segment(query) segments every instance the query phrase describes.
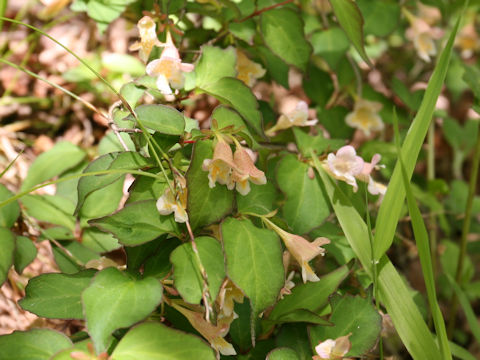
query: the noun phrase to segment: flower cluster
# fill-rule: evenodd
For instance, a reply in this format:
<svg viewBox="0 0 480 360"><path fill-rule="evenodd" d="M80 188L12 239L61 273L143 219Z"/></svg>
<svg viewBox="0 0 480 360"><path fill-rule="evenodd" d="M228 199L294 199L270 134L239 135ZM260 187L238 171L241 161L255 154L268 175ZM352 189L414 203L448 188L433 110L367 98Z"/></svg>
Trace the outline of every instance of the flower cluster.
<svg viewBox="0 0 480 360"><path fill-rule="evenodd" d="M299 101L295 109L291 112L287 114L282 114L279 118L274 126L266 131L267 136L274 136L277 131L284 130L294 126L312 126L318 123L318 119L308 120L308 104L303 101Z"/></svg>
<svg viewBox="0 0 480 360"><path fill-rule="evenodd" d="M381 118L378 113L383 107L381 103L377 102L370 101L362 99L358 99L355 103L353 112L349 113L345 119L346 123L350 126L362 130L366 136L370 136L371 131L379 131L383 130L384 126L383 122Z"/></svg>
<svg viewBox="0 0 480 360"><path fill-rule="evenodd" d="M370 163L364 161L361 157L357 156L356 151L352 146L348 145L339 149L336 154L332 153L328 154L326 162L323 163L323 168L332 176L337 179L345 182L353 187L355 192L359 189L356 180L359 180L368 183L368 191L375 196L379 194L384 195L386 191L386 187L382 184L375 182L371 176L372 170L379 168L378 162L380 161L381 157L378 153L374 155Z"/></svg>
<svg viewBox="0 0 480 360"><path fill-rule="evenodd" d="M230 191L235 187L240 194L245 195L250 192L250 186L249 181L258 185L262 185L266 183L266 178L264 172L255 167L254 162L252 158L244 147L238 144L235 153L233 154L229 144L220 136L214 149L213 159L205 159L202 165L202 169L209 172L208 175L210 189L214 187L216 182L227 186Z"/></svg>

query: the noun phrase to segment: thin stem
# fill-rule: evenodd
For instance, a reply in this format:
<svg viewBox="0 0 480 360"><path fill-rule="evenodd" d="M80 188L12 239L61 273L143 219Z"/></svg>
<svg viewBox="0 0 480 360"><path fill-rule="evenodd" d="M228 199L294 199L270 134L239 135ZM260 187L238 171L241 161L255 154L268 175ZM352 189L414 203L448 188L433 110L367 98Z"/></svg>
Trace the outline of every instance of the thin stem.
<svg viewBox="0 0 480 360"><path fill-rule="evenodd" d="M285 0L285 1L266 7L256 11L251 14L250 15L239 20L234 21L239 23L242 22L243 22L251 18L259 15L263 13L264 12L268 11L283 5L290 3L291 3L295 0Z"/></svg>
<svg viewBox="0 0 480 360"><path fill-rule="evenodd" d="M463 220L461 241L460 246L460 250L457 262L457 266L455 280L458 284L461 284L461 279L463 272L464 264L466 256L467 244L467 237L470 229L473 203L477 183L479 166L480 166L480 131L478 131L477 140L472 161L472 167L469 184L469 188L464 220ZM452 296L450 308L450 314L448 328L448 333L450 339L452 337L455 326L457 307L458 309L458 299L455 293Z"/></svg>
<svg viewBox="0 0 480 360"><path fill-rule="evenodd" d="M200 271L203 281L202 297L204 302L206 311L205 317L208 322L210 318L210 313L212 310L211 305L212 307L213 300L210 293L209 288L208 276L200 257L191 226L187 218L186 224L187 228L189 234L196 263Z"/></svg>
<svg viewBox="0 0 480 360"><path fill-rule="evenodd" d="M29 189L19 193L12 197L0 202L0 208L34 191L46 186L51 185L78 178L89 176L103 175L114 174L131 174L145 176L154 178L159 179L158 175L138 170L120 169L111 169L107 170L99 171L87 172L89 173L76 174L47 182L33 187Z"/></svg>
<svg viewBox="0 0 480 360"><path fill-rule="evenodd" d="M44 31L36 27L21 21L16 20L4 17L5 16L0 16L0 20L6 21L27 27L35 31L48 38L60 46L79 61L85 66L103 82L115 95L119 97L123 104L136 119L136 115L131 107L122 95L104 78L83 59L72 51L67 47L51 36Z"/></svg>

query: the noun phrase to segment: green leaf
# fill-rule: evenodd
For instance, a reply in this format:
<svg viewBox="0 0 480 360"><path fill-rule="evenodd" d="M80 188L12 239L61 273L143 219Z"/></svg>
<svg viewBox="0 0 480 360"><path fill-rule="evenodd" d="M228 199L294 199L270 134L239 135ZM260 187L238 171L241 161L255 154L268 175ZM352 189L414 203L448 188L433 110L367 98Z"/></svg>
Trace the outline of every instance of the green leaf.
<svg viewBox="0 0 480 360"><path fill-rule="evenodd" d="M175 287L186 302L193 304L199 304L202 299L203 289L203 279L194 254L191 242L178 246L171 254L170 259L174 267L174 279ZM205 270L208 278L208 288L212 299L216 299L225 276L225 271L224 258L221 245L216 239L204 236L195 238L198 251L198 255Z"/></svg>
<svg viewBox="0 0 480 360"><path fill-rule="evenodd" d="M135 246L153 240L163 234L170 233L176 233L177 226L172 216L161 216L157 209L155 200L148 200L129 204L119 211L111 215L97 219L90 220L88 223L101 229L101 230L109 232L123 244L127 246Z"/></svg>
<svg viewBox="0 0 480 360"><path fill-rule="evenodd" d="M380 297L390 316L401 339L414 359L436 360L441 358L440 352L411 295L404 282L386 255L384 255L377 266L378 270L378 286ZM351 203L349 199L339 188L325 171L321 168L318 159L314 157L315 166L323 182L324 186L336 215L350 245L362 264L367 274L372 278L373 274L370 240L367 226Z"/></svg>
<svg viewBox="0 0 480 360"><path fill-rule="evenodd" d="M135 0L89 0L86 5L87 9L86 9L88 16L92 19L96 21L100 31L103 32L110 23L114 20L119 17L129 4Z"/></svg>
<svg viewBox="0 0 480 360"><path fill-rule="evenodd" d="M92 341L89 339L84 339L86 340L79 341L74 343L74 345L61 351L56 353L55 355L48 359L51 360L72 360L71 353L74 351L81 352L88 356L92 356L90 355L89 346L93 345Z"/></svg>
<svg viewBox="0 0 480 360"><path fill-rule="evenodd" d="M303 27L304 25L300 16L294 11L290 9L282 8L263 12L260 19L261 32L265 43L273 52L287 63L295 66L304 71L305 71L313 48L305 38Z"/></svg>
<svg viewBox="0 0 480 360"><path fill-rule="evenodd" d="M296 139L296 143L299 149L306 158L312 149L318 154L323 154L321 153L336 151L345 144L345 141L341 139L333 139L325 138L321 132L317 136L310 135L300 128L294 127L293 132Z"/></svg>
<svg viewBox="0 0 480 360"><path fill-rule="evenodd" d="M127 270L130 272L134 272L139 270L144 263L146 259L155 254L155 253L161 246L164 242L167 235L164 235L157 239L137 246L129 247L125 247L124 249L127 255Z"/></svg>
<svg viewBox="0 0 480 360"><path fill-rule="evenodd" d="M211 117L217 121L219 130L228 126L232 126L236 129L242 128L242 130L239 134L245 139L250 147L255 143L252 135L246 124L240 115L234 110L222 105L216 107L212 113Z"/></svg>
<svg viewBox="0 0 480 360"><path fill-rule="evenodd" d="M467 83L477 99L478 101L480 98L480 70L475 66L469 66L464 64L463 66L465 70L462 79Z"/></svg>
<svg viewBox="0 0 480 360"><path fill-rule="evenodd" d="M321 281L315 282L309 282L295 286L290 295L286 296L276 304L272 311L267 319L272 320L278 319L282 316L296 310L302 309L314 312L318 311L328 303L328 297L334 292L349 273L348 266L343 266L328 274L321 277Z"/></svg>
<svg viewBox="0 0 480 360"><path fill-rule="evenodd" d="M277 196L277 191L275 186L270 182L265 183L267 184L261 185L251 184L251 189L249 193L245 196L237 194L236 198L238 213L254 213L260 215L265 215L275 210L275 203Z"/></svg>
<svg viewBox="0 0 480 360"><path fill-rule="evenodd" d="M253 44L253 39L256 33L256 24L253 19L249 19L240 23L230 21L232 22L228 22L228 26L230 33L239 39L244 41L249 44Z"/></svg>
<svg viewBox="0 0 480 360"><path fill-rule="evenodd" d="M20 274L23 272L24 268L28 266L36 257L37 253L37 249L35 246L33 241L26 237L22 236L16 236L16 247L14 257L14 264L16 272Z"/></svg>
<svg viewBox="0 0 480 360"><path fill-rule="evenodd" d="M185 128L185 120L183 114L174 108L169 106L158 104L144 104L135 108L135 111L140 121L146 128L151 129L163 134L172 135L182 135ZM133 116L131 114L125 119L130 120L134 120Z"/></svg>
<svg viewBox="0 0 480 360"><path fill-rule="evenodd" d="M422 271L426 287L428 300L432 317L434 322L434 326L438 336L440 348L443 359L451 359L451 351L449 347L448 339L444 320L437 300L435 278L431 256L429 236L419 208L417 204L411 188L409 179L404 166L403 158L400 156L399 161L403 178L403 182L406 193L408 207L415 239L421 264ZM394 111L395 134L397 149L397 153L400 153L400 145L398 125L398 120Z"/></svg>
<svg viewBox="0 0 480 360"><path fill-rule="evenodd" d="M256 315L275 302L280 290L284 284L284 273L282 259L282 251L278 236L271 230L257 228L248 220L240 220L229 218L222 223L221 229L227 266L227 273L231 280L241 289L250 300L253 311Z"/></svg>
<svg viewBox="0 0 480 360"><path fill-rule="evenodd" d="M201 226L208 225L221 219L227 214L231 212L233 205L233 191L228 190L226 186L218 184L213 188L209 187L208 173L202 169L202 164L205 159L211 159L213 155L213 145L211 141L197 141L194 146L191 164L186 176L188 192L187 210L192 230Z"/></svg>
<svg viewBox="0 0 480 360"><path fill-rule="evenodd" d="M277 348L268 353L266 360L300 360L295 351L289 348Z"/></svg>
<svg viewBox="0 0 480 360"><path fill-rule="evenodd" d="M86 321L88 331L94 343L97 352L101 352L106 350L108 345L107 340L112 332L117 329L130 326L140 321L146 317L155 309L162 299L162 287L159 281L153 278L146 278L142 280L137 280L127 274L121 272L115 268L108 268L97 273L90 285L82 294L82 300Z"/></svg>
<svg viewBox="0 0 480 360"><path fill-rule="evenodd" d="M312 352L309 341L309 336L307 332L307 328L305 324L297 324L293 323L291 324L283 324L276 338L276 342L277 346L282 347L287 347L293 349L301 360L312 360Z"/></svg>
<svg viewBox="0 0 480 360"><path fill-rule="evenodd" d="M15 238L12 232L6 228L0 227L0 250L1 248L0 255L0 285L3 284L7 277L9 269L13 264L14 260L15 242Z"/></svg>
<svg viewBox="0 0 480 360"><path fill-rule="evenodd" d="M171 254L173 250L183 243L177 238L166 238L162 243L158 251L145 261L143 276L150 276L161 279L165 278L172 270L171 264L169 260Z"/></svg>
<svg viewBox="0 0 480 360"><path fill-rule="evenodd" d="M303 88L308 97L313 101L323 108L327 103L331 97L334 91L334 87L332 79L330 75L326 72L318 68L314 65L310 64L305 78L303 82Z"/></svg>
<svg viewBox="0 0 480 360"><path fill-rule="evenodd" d="M71 275L59 273L44 274L30 279L25 290L25 297L18 302L22 308L35 314L41 317L57 319L83 319L81 299L81 294L89 285L92 278L95 274L97 270L89 269Z"/></svg>
<svg viewBox="0 0 480 360"><path fill-rule="evenodd" d="M451 52L459 23L458 20L439 59L434 71L429 81L425 95L419 110L410 127L402 147L401 157L405 160L405 168L409 179L412 175L416 162L419 153L431 121L437 99L442 89L442 85L445 78L448 67ZM380 207L376 223L377 223L374 240L374 258L379 259L391 245L405 197L405 193L400 166L401 165L397 162L385 196Z"/></svg>
<svg viewBox="0 0 480 360"><path fill-rule="evenodd" d="M69 142L64 141L62 142L58 142L53 148L39 156L30 167L27 176L22 185L20 190L23 191L27 190L38 184L50 179L55 176L61 174L65 171L73 167L82 161L86 156L85 152L78 147Z"/></svg>
<svg viewBox="0 0 480 360"><path fill-rule="evenodd" d="M260 323L260 319L255 319L253 326L251 320L251 314L252 312L249 299L245 298L243 302L234 304L234 312L239 316L233 320L230 326L229 334L233 342L239 350L243 353L247 352L248 350L252 348L252 332L257 333L259 329Z"/></svg>
<svg viewBox="0 0 480 360"><path fill-rule="evenodd" d="M102 59L102 64L107 70L121 74L129 74L136 78L145 74L145 65L139 60L137 58L127 54L115 53L110 53L103 56Z"/></svg>
<svg viewBox="0 0 480 360"><path fill-rule="evenodd" d="M237 61L235 49L232 46L225 49L211 46L202 46L202 55L200 58L198 63L195 68L196 78L196 86L200 88L208 87L208 85L216 82L224 77L234 77L237 75L236 66L236 61Z"/></svg>
<svg viewBox="0 0 480 360"><path fill-rule="evenodd" d="M364 23L362 15L355 1L351 0L329 0L331 5L340 25L343 29L347 36L358 52L364 61L370 64L370 62L364 48L363 29L363 25Z"/></svg>
<svg viewBox="0 0 480 360"><path fill-rule="evenodd" d="M289 67L281 58L274 54L273 54L271 50L266 47L260 45L256 45L256 49L259 53L263 60L270 76L279 84L288 90L289 86L288 79Z"/></svg>
<svg viewBox="0 0 480 360"><path fill-rule="evenodd" d="M98 218L110 214L118 209L121 200L123 196L123 189L125 176L122 176L112 183L100 189L91 192L85 200L78 214L80 218L82 227L88 219Z"/></svg>
<svg viewBox="0 0 480 360"><path fill-rule="evenodd" d="M240 114L258 135L263 136L263 131L262 118L257 100L251 89L240 80L232 77L225 77L216 82L202 88L202 90L217 98L220 101L231 106L240 113Z"/></svg>
<svg viewBox="0 0 480 360"><path fill-rule="evenodd" d="M116 347L111 356L112 360L134 360L138 359L147 360L162 360L166 359L185 360L197 359L208 360L215 360L216 358L213 349L197 336L178 331L158 323L143 323L133 328L124 336Z"/></svg>
<svg viewBox="0 0 480 360"><path fill-rule="evenodd" d="M9 228L13 226L17 219L20 214L20 208L18 203L19 202L15 201L0 208L0 227ZM0 184L0 202L8 199L13 196L13 193L8 190L3 184Z"/></svg>
<svg viewBox="0 0 480 360"><path fill-rule="evenodd" d="M335 339L344 335L352 334L349 339L352 345L351 349L346 356L360 357L374 347L380 334L382 321L381 316L372 304L370 300L359 297L346 296L332 303L332 312L330 320L334 325L330 327L322 326L310 327L310 335L312 347L315 347L321 341L328 339Z"/></svg>
<svg viewBox="0 0 480 360"><path fill-rule="evenodd" d="M151 166L151 161L136 152L114 152L99 157L90 163L83 172L84 174L92 172L107 170L116 170L120 169L127 170L135 170L145 168ZM74 213L78 213L83 206L87 198L95 192L113 183L125 175L116 173L114 174L98 175L86 176L79 179L78 186L78 202Z"/></svg>
<svg viewBox="0 0 480 360"><path fill-rule="evenodd" d="M318 182L315 178L311 179L308 174L309 165L301 162L293 155L287 155L278 164L276 177L278 185L287 198L282 208L282 213L284 218L295 234L305 234L322 223L330 213L330 210L326 199Z"/></svg>
<svg viewBox="0 0 480 360"><path fill-rule="evenodd" d="M399 4L390 0L377 1L365 0L357 0L356 2L365 20L364 28L365 34L372 34L376 36L385 37L395 30L399 22L401 10Z"/></svg>
<svg viewBox="0 0 480 360"><path fill-rule="evenodd" d="M292 323L299 322L326 326L330 326L331 323L316 313L308 310L302 309L298 309L293 311L292 311L282 315L277 318L273 320L267 320L266 323L282 324L283 323Z"/></svg>
<svg viewBox="0 0 480 360"><path fill-rule="evenodd" d="M331 27L331 28L317 32L312 35L310 40L313 47L313 53L322 57L323 57L331 68L335 69L338 63L350 47L350 43L344 32L338 27Z"/></svg>
<svg viewBox="0 0 480 360"><path fill-rule="evenodd" d="M53 355L59 351L72 346L72 343L67 336L56 331L45 329L35 329L24 332L20 331L16 331L11 334L0 336L0 360L48 360Z"/></svg>
<svg viewBox="0 0 480 360"><path fill-rule="evenodd" d="M73 231L75 228L75 217L73 216L74 204L69 200L60 196L52 195L27 195L22 197L21 201L28 215L33 217L40 221L62 226Z"/></svg>

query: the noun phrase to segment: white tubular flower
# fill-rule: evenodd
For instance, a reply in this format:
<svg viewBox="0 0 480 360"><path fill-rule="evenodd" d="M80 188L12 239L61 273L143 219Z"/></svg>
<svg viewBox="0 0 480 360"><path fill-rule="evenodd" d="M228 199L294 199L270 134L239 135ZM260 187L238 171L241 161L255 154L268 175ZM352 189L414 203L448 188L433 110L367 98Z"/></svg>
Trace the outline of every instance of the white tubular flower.
<svg viewBox="0 0 480 360"><path fill-rule="evenodd" d="M404 9L404 12L411 25L407 30L406 35L413 43L419 57L426 62L430 62L433 55L434 57L437 53L436 45L434 40L439 39L442 35L442 31L438 28L432 28L428 22L423 18L415 16Z"/></svg>
<svg viewBox="0 0 480 360"><path fill-rule="evenodd" d="M351 332L350 334L338 338L334 340L330 339L324 341L319 343L315 348L317 355L313 356L313 360L339 360L344 359L344 356L350 351L351 345L349 338L351 336Z"/></svg>
<svg viewBox="0 0 480 360"><path fill-rule="evenodd" d="M246 84L247 86L252 87L258 79L265 75L266 71L260 64L256 63L251 60L241 51L237 49L236 54L237 52L237 61L236 66L237 74L237 78Z"/></svg>
<svg viewBox="0 0 480 360"><path fill-rule="evenodd" d="M383 122L381 118L378 113L382 109L382 104L377 102L369 101L362 99L358 99L355 103L353 112L348 114L345 119L346 123L350 126L362 130L366 136L370 136L371 131L379 131L383 130L384 126Z"/></svg>
<svg viewBox="0 0 480 360"><path fill-rule="evenodd" d="M180 181L180 188L176 194L172 194L170 188L167 188L164 193L157 201L156 205L158 210L161 215L168 215L174 212L174 217L176 222L180 223L184 223L188 220L188 216L186 211L187 201L187 190L186 186L185 181Z"/></svg>
<svg viewBox="0 0 480 360"><path fill-rule="evenodd" d="M271 128L266 131L267 136L274 136L277 131L287 129L294 126L312 126L318 123L318 119L308 120L308 104L303 101L299 101L296 107L293 111L286 115L282 114L279 118L276 124Z"/></svg>
<svg viewBox="0 0 480 360"><path fill-rule="evenodd" d="M209 187L211 188L215 187L215 183L226 185L230 191L234 188L235 184L232 178L232 170L236 165L234 164L232 151L229 144L227 144L224 140L220 139L217 143L214 150L213 158L203 160L202 169L209 172L208 176L209 182Z"/></svg>
<svg viewBox="0 0 480 360"><path fill-rule="evenodd" d="M156 85L163 95L171 95L172 92L171 88L180 89L184 86L184 73L193 71L195 65L186 63L182 63L179 53L172 40L170 33L167 33L167 42L161 46L165 46L160 58L152 61L146 66L146 71L149 76L157 77Z"/></svg>
<svg viewBox="0 0 480 360"><path fill-rule="evenodd" d="M322 246L330 243L330 240L324 237L320 237L311 242L301 236L289 233L285 231L267 219L264 219L267 225L279 235L283 241L288 251L293 257L300 264L302 273L302 279L305 284L308 281L315 282L320 280L313 270L309 265L309 261L321 254L323 257L326 251Z"/></svg>
<svg viewBox="0 0 480 360"><path fill-rule="evenodd" d="M154 46L162 46L162 43L158 40L156 32L156 27L155 23L152 18L148 16L144 16L138 21L137 26L140 36L140 40L131 45L129 49L131 51L139 51L139 58L146 63Z"/></svg>

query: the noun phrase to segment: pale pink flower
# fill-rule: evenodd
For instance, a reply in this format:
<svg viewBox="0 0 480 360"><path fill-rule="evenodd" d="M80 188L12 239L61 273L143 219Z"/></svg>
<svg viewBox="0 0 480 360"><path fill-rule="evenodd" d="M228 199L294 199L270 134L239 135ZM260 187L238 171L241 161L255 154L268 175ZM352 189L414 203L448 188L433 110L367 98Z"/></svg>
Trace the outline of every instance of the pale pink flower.
<svg viewBox="0 0 480 360"><path fill-rule="evenodd" d="M292 234L285 231L267 219L264 219L265 223L280 236L289 252L301 266L302 275L302 279L305 284L308 281L316 282L320 280L311 267L308 262L319 255L324 256L326 250L320 246L330 243L330 240L324 237L320 237L311 242L298 235Z"/></svg>
<svg viewBox="0 0 480 360"><path fill-rule="evenodd" d="M157 83L156 81L157 88L165 95L173 94L171 88L180 89L184 86L184 73L193 71L195 65L182 62L179 53L172 40L170 33L167 33L167 42L161 46L165 47L159 59L154 60L149 63L146 68L146 71L149 76L157 77Z"/></svg>
<svg viewBox="0 0 480 360"><path fill-rule="evenodd" d="M237 52L237 61L236 66L237 74L237 78L243 82L248 86L251 87L255 84L256 80L264 76L266 71L260 64L256 63L251 60L241 51L237 49L236 54Z"/></svg>
<svg viewBox="0 0 480 360"><path fill-rule="evenodd" d="M232 151L229 144L221 138L215 146L214 151L213 158L203 160L202 169L209 172L208 176L209 182L209 187L211 188L215 187L215 183L226 185L230 191L234 188L235 184L232 178L232 169L236 167L234 163Z"/></svg>
<svg viewBox="0 0 480 360"><path fill-rule="evenodd" d="M308 104L304 101L299 101L295 109L291 112L287 114L282 114L279 118L276 124L271 128L266 131L267 136L274 136L277 131L287 129L294 126L312 126L318 123L318 119L308 120Z"/></svg>
<svg viewBox="0 0 480 360"><path fill-rule="evenodd" d="M334 340L328 339L324 341L319 343L315 348L317 355L313 356L313 360L339 360L344 359L344 356L350 351L351 345L349 338L351 336L351 332L350 334L338 338Z"/></svg>
<svg viewBox="0 0 480 360"><path fill-rule="evenodd" d="M233 157L233 159L235 166L232 173L232 178L236 185L236 190L242 195L247 195L250 191L250 186L249 181L255 184L260 185L266 184L266 177L264 172L255 167L253 160L248 153L242 146L238 145Z"/></svg>
<svg viewBox="0 0 480 360"><path fill-rule="evenodd" d="M352 146L348 145L339 149L336 154L330 153L327 157L327 162L324 168L335 178L339 180L344 181L353 187L355 192L359 189L356 181L356 177L361 174L364 166L364 160L360 157L356 155L355 149Z"/></svg>
<svg viewBox="0 0 480 360"><path fill-rule="evenodd" d="M436 45L434 40L439 39L442 35L443 32L438 28L431 27L425 19L415 16L404 9L404 12L408 19L411 26L407 30L406 35L413 43L419 57L426 62L430 62L431 61L430 57L435 56L437 53Z"/></svg>
<svg viewBox="0 0 480 360"><path fill-rule="evenodd" d="M382 103L376 102L360 99L355 102L354 111L348 114L345 119L346 123L350 126L362 130L366 136L370 136L371 131L379 131L383 130L384 126L383 122L381 118L378 113L382 107Z"/></svg>
<svg viewBox="0 0 480 360"><path fill-rule="evenodd" d="M131 51L139 50L139 58L146 63L154 46L162 46L163 44L158 40L156 32L156 27L155 23L152 18L148 16L144 16L138 21L137 26L140 36L140 40L131 45L129 49Z"/></svg>

